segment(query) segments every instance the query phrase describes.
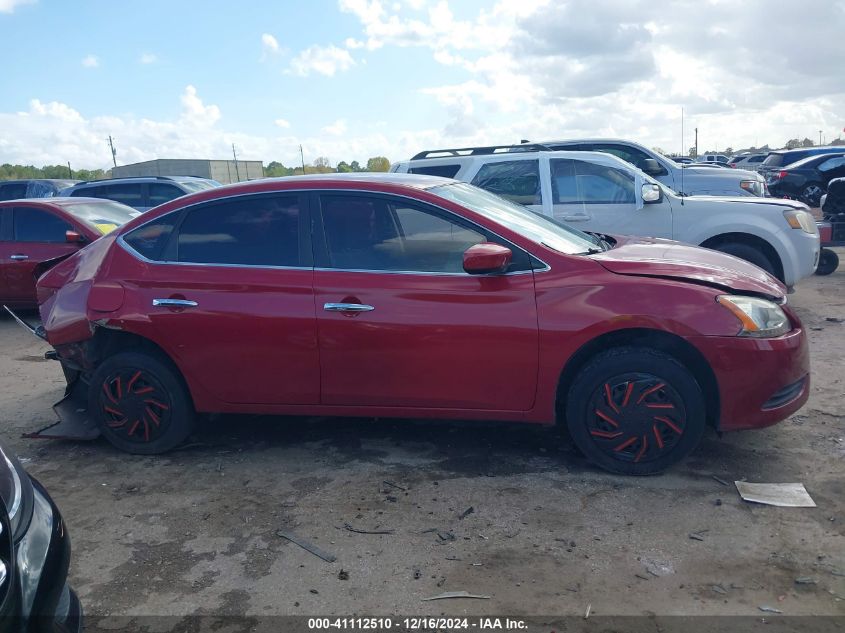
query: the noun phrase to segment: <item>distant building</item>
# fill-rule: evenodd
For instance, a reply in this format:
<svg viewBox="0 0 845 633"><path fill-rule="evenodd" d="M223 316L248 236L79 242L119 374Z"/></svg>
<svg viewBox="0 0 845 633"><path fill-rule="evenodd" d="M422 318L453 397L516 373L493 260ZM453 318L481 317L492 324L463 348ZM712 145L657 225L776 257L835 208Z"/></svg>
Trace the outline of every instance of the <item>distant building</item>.
<svg viewBox="0 0 845 633"><path fill-rule="evenodd" d="M248 180L258 179L264 177L263 165L261 161L206 160L196 159L159 159L114 167L111 171L113 178L118 178L144 176L192 176L212 179L224 184Z"/></svg>

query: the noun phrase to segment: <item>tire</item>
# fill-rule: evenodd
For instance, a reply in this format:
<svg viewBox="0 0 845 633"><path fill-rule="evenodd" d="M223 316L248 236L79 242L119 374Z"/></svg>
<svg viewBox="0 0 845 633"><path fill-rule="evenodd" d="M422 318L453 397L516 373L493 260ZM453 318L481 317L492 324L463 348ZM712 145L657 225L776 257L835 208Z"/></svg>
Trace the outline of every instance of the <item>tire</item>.
<svg viewBox="0 0 845 633"><path fill-rule="evenodd" d="M734 256L747 261L759 267L774 277L779 277L776 273L775 265L763 251L752 245L740 242L726 242L715 247L715 250Z"/></svg>
<svg viewBox="0 0 845 633"><path fill-rule="evenodd" d="M106 359L93 373L89 388L89 411L106 439L116 447L128 453L149 455L163 453L181 444L193 431L196 416L188 391L179 373L167 359L146 352L132 351L118 353Z"/></svg>
<svg viewBox="0 0 845 633"><path fill-rule="evenodd" d="M659 473L683 459L699 444L706 426L704 398L700 387L691 373L669 354L643 348L623 347L600 353L579 372L569 390L565 410L566 423L573 441L591 462L612 473L628 475L649 475Z"/></svg>
<svg viewBox="0 0 845 633"><path fill-rule="evenodd" d="M839 265L839 259L837 253L830 249L826 248L822 248L820 254L819 261L815 273L822 276L829 275L836 271Z"/></svg>
<svg viewBox="0 0 845 633"><path fill-rule="evenodd" d="M803 187L799 196L799 200L812 208L819 207L820 203L821 197L825 192L824 187L817 183L811 183Z"/></svg>

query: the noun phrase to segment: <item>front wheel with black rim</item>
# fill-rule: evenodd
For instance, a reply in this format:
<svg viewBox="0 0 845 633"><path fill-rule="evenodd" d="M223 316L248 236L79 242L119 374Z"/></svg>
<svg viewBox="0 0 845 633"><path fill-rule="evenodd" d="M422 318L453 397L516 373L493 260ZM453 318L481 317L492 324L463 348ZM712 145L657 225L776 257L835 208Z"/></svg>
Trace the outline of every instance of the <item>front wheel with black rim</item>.
<svg viewBox="0 0 845 633"><path fill-rule="evenodd" d="M822 276L831 274L836 271L839 265L839 258L836 252L827 248L822 248L820 254L819 261L816 269L815 274Z"/></svg>
<svg viewBox="0 0 845 633"><path fill-rule="evenodd" d="M734 256L749 262L757 266L773 276L778 277L774 264L763 250L751 244L740 242L725 242L714 247L715 250Z"/></svg>
<svg viewBox="0 0 845 633"><path fill-rule="evenodd" d="M799 200L809 206L814 208L820 206L821 197L825 192L824 188L819 184L815 183L810 183L803 188L799 196Z"/></svg>
<svg viewBox="0 0 845 633"><path fill-rule="evenodd" d="M177 446L189 436L194 427L195 413L184 383L171 363L153 354L134 351L118 353L106 359L92 375L89 390L89 410L97 422L104 437L117 448L134 454L160 454Z"/></svg>
<svg viewBox="0 0 845 633"><path fill-rule="evenodd" d="M628 475L647 475L659 473L681 460L697 446L703 434L706 422L704 400L701 389L692 374L672 356L658 351L641 348L628 347L610 350L599 354L580 371L569 389L565 411L567 426L574 442L590 461L610 472Z"/></svg>

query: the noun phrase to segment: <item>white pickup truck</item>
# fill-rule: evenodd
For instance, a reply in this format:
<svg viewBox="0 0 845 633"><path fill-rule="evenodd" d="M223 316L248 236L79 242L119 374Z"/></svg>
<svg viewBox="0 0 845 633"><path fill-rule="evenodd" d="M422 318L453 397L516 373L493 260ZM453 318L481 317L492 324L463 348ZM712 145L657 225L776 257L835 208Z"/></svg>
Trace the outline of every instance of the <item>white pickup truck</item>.
<svg viewBox="0 0 845 633"><path fill-rule="evenodd" d="M547 151L537 146L519 146L516 153L511 146L429 151L393 165L391 171L444 176L471 183L585 231L622 235L632 235L667 238L715 249L747 260L777 277L789 287L815 271L820 251L819 235L814 218L804 203L772 198L712 196L681 196L624 160L606 152L568 151ZM736 172L707 168L708 172Z"/></svg>

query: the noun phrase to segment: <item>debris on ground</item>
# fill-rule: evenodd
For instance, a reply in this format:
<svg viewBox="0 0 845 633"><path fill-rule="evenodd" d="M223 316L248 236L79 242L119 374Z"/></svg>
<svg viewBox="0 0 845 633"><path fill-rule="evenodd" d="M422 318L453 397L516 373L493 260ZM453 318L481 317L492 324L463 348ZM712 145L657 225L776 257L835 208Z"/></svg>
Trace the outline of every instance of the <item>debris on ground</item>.
<svg viewBox="0 0 845 633"><path fill-rule="evenodd" d="M454 534L450 532L444 531L440 531L436 531L438 537L443 541L453 541L457 539Z"/></svg>
<svg viewBox="0 0 845 633"><path fill-rule="evenodd" d="M715 592L723 595L727 595L729 593L728 592L725 588L720 585L711 585L711 590Z"/></svg>
<svg viewBox="0 0 845 633"><path fill-rule="evenodd" d="M794 580L795 584L804 585L813 585L819 583L816 579L812 577L799 577Z"/></svg>
<svg viewBox="0 0 845 633"><path fill-rule="evenodd" d="M421 598L421 601L429 601L445 599L467 598L470 599L491 599L491 596L470 593L466 591L454 591L450 592L446 592L433 596L425 598Z"/></svg>
<svg viewBox="0 0 845 633"><path fill-rule="evenodd" d="M351 532L360 534L379 535L392 535L395 531L391 529L379 530L364 530L355 528L348 523L344 523L343 528Z"/></svg>
<svg viewBox="0 0 845 633"><path fill-rule="evenodd" d="M714 474L710 477L719 483L724 486L729 486L729 482L725 481L727 480L722 479Z"/></svg>
<svg viewBox="0 0 845 633"><path fill-rule="evenodd" d="M741 497L746 501L781 507L816 507L815 503L810 496L802 483L750 483L736 480L735 485Z"/></svg>
<svg viewBox="0 0 845 633"><path fill-rule="evenodd" d="M670 562L663 560L653 559L642 557L641 561L647 572L656 577L659 577L676 573L674 567Z"/></svg>
<svg viewBox="0 0 845 633"><path fill-rule="evenodd" d="M407 489L394 483L390 481L384 480L382 483L393 488L403 491L406 491Z"/></svg>
<svg viewBox="0 0 845 633"><path fill-rule="evenodd" d="M276 531L276 535L293 543L327 562L331 563L336 560L336 556L326 552L309 542L304 540L290 532L281 529Z"/></svg>
<svg viewBox="0 0 845 633"><path fill-rule="evenodd" d="M839 317L827 317L824 319L828 322L837 323L841 323L845 322L845 319L843 319Z"/></svg>
<svg viewBox="0 0 845 633"><path fill-rule="evenodd" d="M349 579L349 572L343 569L341 569L338 574L338 579L340 580L344 580L344 581Z"/></svg>
<svg viewBox="0 0 845 633"><path fill-rule="evenodd" d="M413 572L413 578L416 580L420 579L422 575L421 570L419 569L414 569Z"/></svg>
<svg viewBox="0 0 845 633"><path fill-rule="evenodd" d="M763 605L762 606L758 606L758 609L763 612L779 614L783 613L781 610L771 607Z"/></svg>
<svg viewBox="0 0 845 633"><path fill-rule="evenodd" d="M591 613L591 604L592 603L588 604L586 609L584 619L588 619Z"/></svg>
<svg viewBox="0 0 845 633"><path fill-rule="evenodd" d="M457 519L462 520L474 512L474 507L470 506L459 515Z"/></svg>
<svg viewBox="0 0 845 633"><path fill-rule="evenodd" d="M688 534L690 540L704 541L703 533L710 531L706 529L694 532Z"/></svg>

